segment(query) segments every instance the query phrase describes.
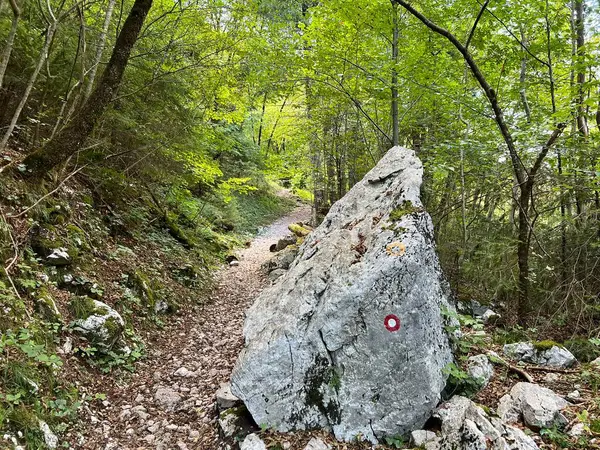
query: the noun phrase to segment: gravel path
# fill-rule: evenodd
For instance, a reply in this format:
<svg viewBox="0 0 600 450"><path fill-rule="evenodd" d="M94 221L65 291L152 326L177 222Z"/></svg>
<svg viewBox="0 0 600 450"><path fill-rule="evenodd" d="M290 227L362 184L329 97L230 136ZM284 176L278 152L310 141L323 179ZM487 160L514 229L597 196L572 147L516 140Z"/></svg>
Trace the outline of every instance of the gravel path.
<svg viewBox="0 0 600 450"><path fill-rule="evenodd" d="M256 296L269 283L259 267L271 257L268 246L288 233L287 227L290 223L310 220L310 206L301 206L288 215L262 230L249 247L240 252L240 266L223 268L219 274L217 287L207 302L175 320L152 347L146 360L138 366L135 374L121 386L115 383L107 393L107 401L87 409L85 432L75 448L115 450L168 449L192 449L215 450L225 448L218 435L214 402L214 395L220 384L228 380L237 356L243 344L242 331L245 310Z"/></svg>

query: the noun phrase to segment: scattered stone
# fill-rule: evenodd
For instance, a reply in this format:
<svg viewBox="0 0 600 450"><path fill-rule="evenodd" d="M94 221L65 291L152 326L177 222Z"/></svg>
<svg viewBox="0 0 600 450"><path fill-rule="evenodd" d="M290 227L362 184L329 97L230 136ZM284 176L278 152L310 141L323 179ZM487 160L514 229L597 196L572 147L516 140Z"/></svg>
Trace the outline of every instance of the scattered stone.
<svg viewBox="0 0 600 450"><path fill-rule="evenodd" d="M472 356L468 358L468 372L471 377L475 379L481 388L486 387L494 373L494 369L487 356L483 354Z"/></svg>
<svg viewBox="0 0 600 450"><path fill-rule="evenodd" d="M195 375L194 372L193 372L189 370L185 367L181 367L175 371L174 376L178 377L189 378L194 376Z"/></svg>
<svg viewBox="0 0 600 450"><path fill-rule="evenodd" d="M499 420L488 416L483 409L467 398L456 396L447 402L439 406L433 416L441 423L441 435L425 442L425 448L429 450L450 449L473 450L493 449L512 450L538 450L537 444L520 430L503 423Z"/></svg>
<svg viewBox="0 0 600 450"><path fill-rule="evenodd" d="M291 245L295 245L297 241L296 237L292 235L288 235L284 237L280 239L279 239L275 247L275 251L280 251Z"/></svg>
<svg viewBox="0 0 600 450"><path fill-rule="evenodd" d="M234 260L229 263L229 264L231 267L235 267L240 265L239 261L238 260Z"/></svg>
<svg viewBox="0 0 600 450"><path fill-rule="evenodd" d="M490 309L487 309L481 317L482 320L484 324L493 324L497 322L501 319L501 315L497 313Z"/></svg>
<svg viewBox="0 0 600 450"><path fill-rule="evenodd" d="M548 383L555 383L559 381L560 379L560 375L556 373L548 372L544 377L544 381Z"/></svg>
<svg viewBox="0 0 600 450"><path fill-rule="evenodd" d="M231 389L231 383L222 383L216 393L216 400L218 409L222 410L238 406L242 403L239 398L232 394Z"/></svg>
<svg viewBox="0 0 600 450"><path fill-rule="evenodd" d="M578 437L584 434L585 430L585 425L582 423L576 423L576 424L572 426L568 433L569 436L574 437Z"/></svg>
<svg viewBox="0 0 600 450"><path fill-rule="evenodd" d="M248 312L244 327L245 345L232 375L232 392L243 400L257 423L274 427L279 431L320 427L332 430L338 440L352 441L359 434L374 444L385 437L401 435L423 426L440 399L446 378L442 370L453 359L445 327L447 323L442 309L453 309L449 302L448 287L443 277L436 253L431 218L423 209L419 196L423 169L414 151L394 146L373 169L340 200L333 205L321 225L307 236L284 279L263 291Z"/></svg>
<svg viewBox="0 0 600 450"><path fill-rule="evenodd" d="M49 449L56 449L59 441L57 436L53 432L45 421L39 420L39 427L43 435L44 442Z"/></svg>
<svg viewBox="0 0 600 450"><path fill-rule="evenodd" d="M265 443L255 434L249 434L240 445L240 450L267 450Z"/></svg>
<svg viewBox="0 0 600 450"><path fill-rule="evenodd" d="M307 444L304 450L331 450L331 446L322 441L320 438L312 438Z"/></svg>
<svg viewBox="0 0 600 450"><path fill-rule="evenodd" d="M425 430L415 430L411 432L410 443L415 447L423 447L427 442L434 441L437 437L435 433L431 431Z"/></svg>
<svg viewBox="0 0 600 450"><path fill-rule="evenodd" d="M251 433L255 430L255 426L245 406L240 406L225 410L219 414L218 422L224 436L227 437L233 437L231 436L242 437Z"/></svg>
<svg viewBox="0 0 600 450"><path fill-rule="evenodd" d="M118 312L103 302L87 297L75 297L71 302L71 307L76 313L78 317L72 324L72 329L83 336L92 343L103 349L110 349L120 339L124 329L125 323Z"/></svg>
<svg viewBox="0 0 600 450"><path fill-rule="evenodd" d="M72 258L69 254L67 249L63 247L52 249L51 253L46 257L46 261L51 265L56 266L64 266L72 264Z"/></svg>
<svg viewBox="0 0 600 450"><path fill-rule="evenodd" d="M195 442L200 438L200 432L197 430L191 430L188 435L188 440Z"/></svg>
<svg viewBox="0 0 600 450"><path fill-rule="evenodd" d="M581 395L579 391L577 390L575 390L567 394L566 399L568 401L572 403L577 403L581 402Z"/></svg>
<svg viewBox="0 0 600 450"><path fill-rule="evenodd" d="M575 356L565 348L557 345L553 345L547 349L537 350L535 344L528 342L521 342L517 343L504 345L503 352L508 356L518 361L526 362L544 366L560 368L568 368L577 362Z"/></svg>
<svg viewBox="0 0 600 450"><path fill-rule="evenodd" d="M561 427L569 423L560 411L568 405L567 401L549 389L536 384L522 382L515 384L509 393L501 398L497 411L500 418L507 423L515 423L522 419L525 425L535 430L543 428Z"/></svg>
<svg viewBox="0 0 600 450"><path fill-rule="evenodd" d="M181 396L173 389L168 387L159 387L154 396L155 402L162 408L168 411L171 411L175 410L182 400Z"/></svg>

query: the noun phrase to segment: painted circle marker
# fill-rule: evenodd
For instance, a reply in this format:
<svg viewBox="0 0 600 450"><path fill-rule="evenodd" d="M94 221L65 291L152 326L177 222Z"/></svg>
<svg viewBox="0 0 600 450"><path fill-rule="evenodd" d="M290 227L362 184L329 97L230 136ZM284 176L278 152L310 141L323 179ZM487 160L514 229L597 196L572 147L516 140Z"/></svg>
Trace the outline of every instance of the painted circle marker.
<svg viewBox="0 0 600 450"><path fill-rule="evenodd" d="M400 328L400 320L396 315L392 314L385 316L384 323L384 325L388 331L393 332L397 332Z"/></svg>

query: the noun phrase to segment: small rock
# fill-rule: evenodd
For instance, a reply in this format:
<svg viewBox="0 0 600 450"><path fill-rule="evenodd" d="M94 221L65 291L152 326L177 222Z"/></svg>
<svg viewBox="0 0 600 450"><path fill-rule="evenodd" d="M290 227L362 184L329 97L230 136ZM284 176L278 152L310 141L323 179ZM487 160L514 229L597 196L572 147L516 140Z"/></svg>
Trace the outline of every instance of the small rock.
<svg viewBox="0 0 600 450"><path fill-rule="evenodd" d="M197 430L191 430L188 435L188 440L195 442L200 438L200 432Z"/></svg>
<svg viewBox="0 0 600 450"><path fill-rule="evenodd" d="M513 423L518 421L522 417L525 424L529 427L534 429L558 427L566 425L567 421L560 411L569 404L564 399L549 389L536 384L521 382L514 385L509 394L502 397L497 410L498 414L502 420L508 423Z"/></svg>
<svg viewBox="0 0 600 450"><path fill-rule="evenodd" d="M322 441L321 439L317 438L312 438L308 443L305 448L304 450L330 450L331 446Z"/></svg>
<svg viewBox="0 0 600 450"><path fill-rule="evenodd" d="M560 379L560 375L556 373L548 372L544 377L544 381L548 383L554 383L559 381Z"/></svg>
<svg viewBox="0 0 600 450"><path fill-rule="evenodd" d="M231 387L230 383L222 383L219 388L216 394L216 399L217 405L220 410L231 408L240 404L240 399L231 393Z"/></svg>
<svg viewBox="0 0 600 450"><path fill-rule="evenodd" d="M144 401L144 396L142 394L138 394L135 399L135 403L140 403Z"/></svg>
<svg viewBox="0 0 600 450"><path fill-rule="evenodd" d="M46 445L49 449L56 449L58 445L58 438L52 431L46 422L39 420L39 427L43 434L43 438Z"/></svg>
<svg viewBox="0 0 600 450"><path fill-rule="evenodd" d="M579 391L577 390L575 390L567 394L566 398L567 400L568 401L572 403L579 403L581 400L581 396Z"/></svg>
<svg viewBox="0 0 600 450"><path fill-rule="evenodd" d="M411 444L416 447L422 447L428 442L436 439L437 437L435 433L431 431L425 430L415 430L411 432Z"/></svg>
<svg viewBox="0 0 600 450"><path fill-rule="evenodd" d="M501 317L501 315L497 313L490 309L487 309L481 317L484 324L493 324L497 322Z"/></svg>
<svg viewBox="0 0 600 450"><path fill-rule="evenodd" d="M488 384L494 373L494 369L487 356L483 354L472 356L468 358L468 372L470 376L474 378L478 382L479 386L483 388Z"/></svg>
<svg viewBox="0 0 600 450"><path fill-rule="evenodd" d="M235 260L232 261L228 264L233 267L238 266L240 265L239 261Z"/></svg>
<svg viewBox="0 0 600 450"><path fill-rule="evenodd" d="M57 266L64 266L68 265L72 263L72 258L69 254L67 248L59 247L61 248L56 248L52 250L50 254L47 256L46 260L50 265Z"/></svg>
<svg viewBox="0 0 600 450"><path fill-rule="evenodd" d="M562 368L567 368L578 362L573 354L563 347L554 345L545 350L538 350L533 343L527 342L521 342L517 343L504 345L503 352L508 356L518 361L528 362L544 366Z"/></svg>
<svg viewBox="0 0 600 450"><path fill-rule="evenodd" d="M185 367L181 367L175 371L174 376L181 377L186 377L188 378L194 376L194 372L193 372L189 370Z"/></svg>
<svg viewBox="0 0 600 450"><path fill-rule="evenodd" d="M240 450L267 450L265 443L255 434L249 434L240 445Z"/></svg>
<svg viewBox="0 0 600 450"><path fill-rule="evenodd" d="M182 399L180 395L174 390L170 388L166 387L162 387L157 389L154 398L155 402L161 407L168 411L171 410L175 410L177 406L181 403Z"/></svg>
<svg viewBox="0 0 600 450"><path fill-rule="evenodd" d="M576 423L576 424L572 426L571 430L568 433L569 436L574 437L578 437L584 434L585 430L585 425L582 423Z"/></svg>
<svg viewBox="0 0 600 450"><path fill-rule="evenodd" d="M142 439L145 441L149 444L155 443L154 442L156 438L153 434L151 434L146 436Z"/></svg>

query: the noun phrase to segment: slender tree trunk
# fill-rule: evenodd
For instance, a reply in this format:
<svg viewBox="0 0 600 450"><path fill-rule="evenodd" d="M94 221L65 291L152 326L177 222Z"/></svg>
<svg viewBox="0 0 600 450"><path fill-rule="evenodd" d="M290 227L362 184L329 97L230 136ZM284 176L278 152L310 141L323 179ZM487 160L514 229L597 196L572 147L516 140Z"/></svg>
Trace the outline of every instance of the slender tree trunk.
<svg viewBox="0 0 600 450"><path fill-rule="evenodd" d="M585 91L584 87L586 80L585 68L583 62L585 55L585 35L584 12L584 0L575 0L574 4L575 10L575 23L576 45L577 56L576 61L578 66L576 78L577 78L577 88L578 92L577 105L577 126L579 133L586 138L589 134L584 104L585 100Z"/></svg>
<svg viewBox="0 0 600 450"><path fill-rule="evenodd" d="M35 68L31 75L25 90L17 107L14 113L10 123L0 143L0 150L5 149L19 119L23 109L36 82L39 74L48 56L49 51L58 23L55 19L53 22L49 24L46 30L46 37L44 45L41 51Z"/></svg>
<svg viewBox="0 0 600 450"><path fill-rule="evenodd" d="M522 54L520 76L520 95L528 123L531 122L531 112L527 97L526 90L527 59L527 54L523 49ZM521 40L525 46L529 46L524 32L521 28Z"/></svg>
<svg viewBox="0 0 600 450"><path fill-rule="evenodd" d="M399 113L398 100L399 96L398 89L398 76L397 69L399 49L398 47L399 43L399 32L398 9L398 4L392 1L393 27L392 52L392 65L393 63L391 79L392 77L391 93L392 99L391 103L392 123L392 145L395 146L399 145Z"/></svg>
<svg viewBox="0 0 600 450"><path fill-rule="evenodd" d="M257 142L258 147L260 147L261 146L263 130L265 112L267 100L267 92L265 92L263 98L261 114L260 118Z"/></svg>
<svg viewBox="0 0 600 450"><path fill-rule="evenodd" d="M152 0L136 0L117 39L109 62L98 85L80 112L69 125L59 132L53 140L47 143L45 147L27 157L23 162L34 176L42 175L80 150L86 139L91 133L95 125L110 103L119 87L134 45L137 40L147 15L152 5Z"/></svg>
<svg viewBox="0 0 600 450"><path fill-rule="evenodd" d="M10 31L3 49L2 55L0 58L0 89L2 88L4 76L8 65L13 48L14 41L16 34L19 20L21 12L15 0L9 0L10 5L13 12L13 17Z"/></svg>

